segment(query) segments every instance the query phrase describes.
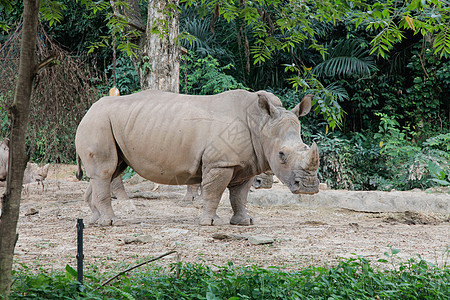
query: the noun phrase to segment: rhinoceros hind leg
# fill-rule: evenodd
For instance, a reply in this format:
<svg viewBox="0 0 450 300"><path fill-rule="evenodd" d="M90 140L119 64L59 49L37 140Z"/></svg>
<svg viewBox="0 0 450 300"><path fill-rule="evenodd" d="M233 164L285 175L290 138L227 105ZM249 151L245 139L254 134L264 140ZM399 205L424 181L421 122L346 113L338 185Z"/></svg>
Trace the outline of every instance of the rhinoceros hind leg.
<svg viewBox="0 0 450 300"><path fill-rule="evenodd" d="M202 192L200 197L203 201L203 213L200 219L200 225L224 225L225 223L216 213L221 197L232 177L233 173L233 168L214 168L203 172L202 187Z"/></svg>
<svg viewBox="0 0 450 300"><path fill-rule="evenodd" d="M123 226L126 224L120 218L116 217L108 219L106 218L100 218L97 223L101 226Z"/></svg>
<svg viewBox="0 0 450 300"><path fill-rule="evenodd" d="M125 199L123 200L129 199L129 198L125 190L121 176L118 176L112 180L111 185L111 190L113 195L118 199Z"/></svg>
<svg viewBox="0 0 450 300"><path fill-rule="evenodd" d="M110 180L106 179L92 179L91 177L90 185L92 189L92 198L91 202L95 209L97 209L100 215L98 222L98 224L103 225L112 225L117 218L114 213L112 207L111 203L110 190Z"/></svg>
<svg viewBox="0 0 450 300"><path fill-rule="evenodd" d="M191 185L187 185L186 193L182 201L187 201L192 202L198 199L200 195L199 193L199 189L201 192L201 185L199 184L193 184Z"/></svg>
<svg viewBox="0 0 450 300"><path fill-rule="evenodd" d="M84 195L84 201L87 203L93 214L87 223L91 225L97 223L97 222L100 217L100 213L93 203L92 200L92 187L90 183L89 184Z"/></svg>
<svg viewBox="0 0 450 300"><path fill-rule="evenodd" d="M200 217L199 224L205 226L219 226L224 225L227 223L216 214L213 216L207 216L203 215Z"/></svg>
<svg viewBox="0 0 450 300"><path fill-rule="evenodd" d="M90 219L89 218L88 225L92 225L97 223L100 218L100 214L97 210L96 212L94 212Z"/></svg>
<svg viewBox="0 0 450 300"><path fill-rule="evenodd" d="M252 178L238 185L229 186L230 196L230 201L234 214L230 220L230 224L235 225L253 225L253 218L247 214L246 208L247 200L248 193L253 182L253 178Z"/></svg>

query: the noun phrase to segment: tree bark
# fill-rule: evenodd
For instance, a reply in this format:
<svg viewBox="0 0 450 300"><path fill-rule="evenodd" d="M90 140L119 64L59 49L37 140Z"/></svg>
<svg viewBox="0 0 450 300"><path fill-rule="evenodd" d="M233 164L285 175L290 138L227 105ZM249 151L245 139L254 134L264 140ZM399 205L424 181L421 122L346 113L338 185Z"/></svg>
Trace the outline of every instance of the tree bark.
<svg viewBox="0 0 450 300"><path fill-rule="evenodd" d="M36 71L35 53L40 0L24 0L23 24L20 59L19 70L19 75L15 92L14 102L10 110L12 130L10 140L9 168L7 178L7 186L6 191L2 198L2 213L0 217L0 295L6 296L10 294L13 259L15 245L18 237L17 228L24 171L26 166L25 137L28 122L33 81Z"/></svg>
<svg viewBox="0 0 450 300"><path fill-rule="evenodd" d="M178 0L153 0L148 2L148 16L145 31L139 38L132 41L139 46L139 52L136 57L131 57L139 75L140 83L142 89L155 89L175 92L179 92L179 48L177 38L179 31L179 11L172 9L178 5ZM142 17L139 12L138 3L139 0L125 0L129 7L121 8L113 5L115 14L127 16L130 27L139 28L144 24Z"/></svg>
<svg viewBox="0 0 450 300"><path fill-rule="evenodd" d="M168 7L168 5L178 5L178 0L154 0L149 2L147 28L147 39L144 48L144 53L148 58L149 64L152 70L144 69L143 75L141 79L141 85L143 89L155 89L174 92L179 92L179 51L177 41L177 37L179 33L179 18L178 11ZM158 32L158 34L152 33L153 32Z"/></svg>

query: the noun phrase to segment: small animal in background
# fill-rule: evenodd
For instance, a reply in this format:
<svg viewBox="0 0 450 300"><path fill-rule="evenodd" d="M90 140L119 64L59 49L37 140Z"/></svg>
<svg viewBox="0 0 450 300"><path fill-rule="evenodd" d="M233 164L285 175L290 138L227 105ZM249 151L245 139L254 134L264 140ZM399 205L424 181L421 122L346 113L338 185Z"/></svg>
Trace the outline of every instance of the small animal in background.
<svg viewBox="0 0 450 300"><path fill-rule="evenodd" d="M35 163L28 162L26 168L24 172L23 184L26 185L33 183L37 183L42 185L42 189L44 189L44 182L48 174L49 164L47 164L42 167ZM5 138L4 140L0 141L0 181L5 181L7 176L8 169L9 153L9 139ZM0 185L1 186L5 186L5 183Z"/></svg>
<svg viewBox="0 0 450 300"><path fill-rule="evenodd" d="M42 185L42 189L44 189L44 182L47 176L50 164L47 164L41 167L38 164L34 163L27 163L27 166L24 173L23 184L37 183Z"/></svg>

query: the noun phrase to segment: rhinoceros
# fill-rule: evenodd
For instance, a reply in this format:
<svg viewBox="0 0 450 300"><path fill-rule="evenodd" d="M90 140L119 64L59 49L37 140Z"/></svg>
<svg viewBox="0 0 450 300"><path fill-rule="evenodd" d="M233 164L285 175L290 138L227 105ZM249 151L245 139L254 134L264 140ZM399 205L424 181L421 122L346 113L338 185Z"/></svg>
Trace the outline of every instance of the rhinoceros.
<svg viewBox="0 0 450 300"><path fill-rule="evenodd" d="M24 172L23 184L38 183L42 184L42 185L48 174L49 164L47 164L42 167L35 163L28 162L26 168ZM0 142L0 181L5 181L7 176L8 169L9 155L9 139L6 138Z"/></svg>
<svg viewBox="0 0 450 300"><path fill-rule="evenodd" d="M284 109L279 98L266 91L251 92L242 90L235 90L209 96L185 95L154 90L146 90L131 95L102 98L92 105L78 126L75 139L78 169L77 178L82 179L81 161L91 182L87 192L93 196L85 196L93 213L90 223L113 225L121 222L112 209L111 200L111 183L129 166L141 176L156 183L174 185L185 185L202 184L203 212L199 220L200 225L216 225L225 224L216 213L223 192L228 186L233 214L229 223L236 225L252 225L254 220L246 211L247 196L255 175L262 173L271 169L284 184L295 194L302 193L310 194L317 193L319 184L317 173L319 162L318 147L314 142L310 148L301 139L299 117L309 113L313 96L308 94L292 111Z"/></svg>

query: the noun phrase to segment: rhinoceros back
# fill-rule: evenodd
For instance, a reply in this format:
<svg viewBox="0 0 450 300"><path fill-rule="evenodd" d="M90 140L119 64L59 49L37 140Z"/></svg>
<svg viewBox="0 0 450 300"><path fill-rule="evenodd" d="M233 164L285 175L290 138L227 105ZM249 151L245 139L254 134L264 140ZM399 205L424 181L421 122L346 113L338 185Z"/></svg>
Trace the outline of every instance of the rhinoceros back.
<svg viewBox="0 0 450 300"><path fill-rule="evenodd" d="M100 100L95 109L103 114L107 114L115 141L125 161L140 175L156 182L171 184L188 184L201 182L201 164L208 149L225 147L217 137L238 119L243 119L240 123L240 131L245 133L245 111L242 107L248 105L248 99L240 94L249 95L246 91L241 91L210 96L191 96L155 91L145 91L135 94L122 97L107 97ZM234 165L239 158L227 154L226 158L217 158L222 161L217 163Z"/></svg>

